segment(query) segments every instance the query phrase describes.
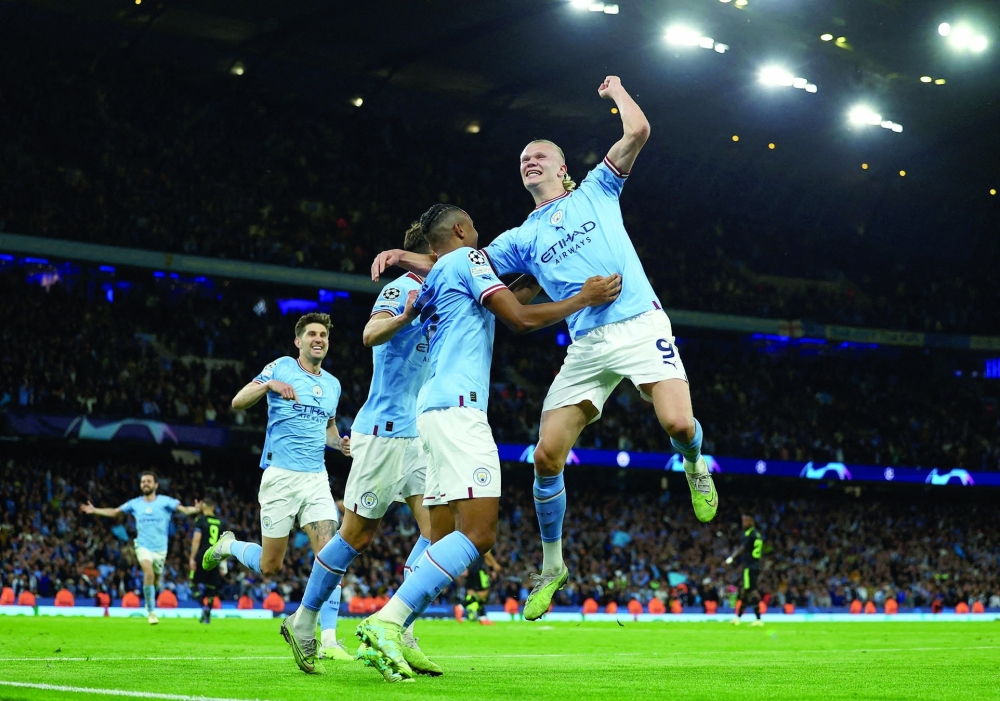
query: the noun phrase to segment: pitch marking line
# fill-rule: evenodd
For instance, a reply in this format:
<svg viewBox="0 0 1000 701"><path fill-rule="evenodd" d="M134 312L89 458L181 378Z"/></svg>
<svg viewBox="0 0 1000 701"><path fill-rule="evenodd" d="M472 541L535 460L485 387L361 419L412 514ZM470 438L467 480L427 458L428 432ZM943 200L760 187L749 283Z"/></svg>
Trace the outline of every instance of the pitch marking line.
<svg viewBox="0 0 1000 701"><path fill-rule="evenodd" d="M952 646L834 649L792 650L787 649L775 650L757 650L757 653L783 653L792 651L798 654L846 654L892 652L961 651L984 650L999 650L1000 645L956 647ZM216 661L218 657L197 657L185 656L169 657L161 656L139 657L12 657L0 658L0 662L107 662L134 661ZM592 653L543 653L541 654L492 654L470 655L435 655L435 658L448 659L482 659L499 658L503 659L526 658L559 658L592 657ZM673 652L614 653L611 657L646 656L651 657L700 656L719 656L715 651L681 651ZM290 660L289 654L279 656L228 656L229 660ZM181 698L210 698L208 697L177 697Z"/></svg>
<svg viewBox="0 0 1000 701"><path fill-rule="evenodd" d="M259 699L238 699L161 693L85 687L79 687L34 683L16 682L0 680L0 686L35 689L52 691L103 695L125 697L153 699L162 699L170 701L264 701Z"/></svg>

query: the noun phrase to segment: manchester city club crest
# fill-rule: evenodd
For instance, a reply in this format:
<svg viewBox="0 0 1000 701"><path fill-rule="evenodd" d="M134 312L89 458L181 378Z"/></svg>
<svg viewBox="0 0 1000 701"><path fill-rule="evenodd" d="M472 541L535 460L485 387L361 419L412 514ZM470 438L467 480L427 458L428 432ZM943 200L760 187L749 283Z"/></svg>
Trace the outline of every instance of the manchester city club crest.
<svg viewBox="0 0 1000 701"><path fill-rule="evenodd" d="M151 507L147 507L145 511L145 512L147 515L151 515L153 513L153 509Z"/></svg>
<svg viewBox="0 0 1000 701"><path fill-rule="evenodd" d="M474 470L473 474L473 478L476 484L480 486L487 486L491 481L491 475L489 470L484 467L479 467Z"/></svg>
<svg viewBox="0 0 1000 701"><path fill-rule="evenodd" d="M401 290L398 288L392 287L384 290L382 296L385 299L391 301L395 300L399 298L401 294Z"/></svg>
<svg viewBox="0 0 1000 701"><path fill-rule="evenodd" d="M477 266L481 266L487 264L487 259L485 255L481 251L477 250L471 250L468 254L469 261Z"/></svg>
<svg viewBox="0 0 1000 701"><path fill-rule="evenodd" d="M554 225L558 225L562 222L564 215L564 210L558 209L550 216L550 224Z"/></svg>
<svg viewBox="0 0 1000 701"><path fill-rule="evenodd" d="M367 509L371 509L375 508L378 504L378 497L374 493L369 491L365 493L361 496L360 501L362 506Z"/></svg>
<svg viewBox="0 0 1000 701"><path fill-rule="evenodd" d="M272 525L272 521L270 517L265 516L262 520L262 524L264 529L270 529Z"/></svg>
<svg viewBox="0 0 1000 701"><path fill-rule="evenodd" d="M312 389L313 394L318 397L322 396L323 392L322 387L318 385L314 385Z"/></svg>

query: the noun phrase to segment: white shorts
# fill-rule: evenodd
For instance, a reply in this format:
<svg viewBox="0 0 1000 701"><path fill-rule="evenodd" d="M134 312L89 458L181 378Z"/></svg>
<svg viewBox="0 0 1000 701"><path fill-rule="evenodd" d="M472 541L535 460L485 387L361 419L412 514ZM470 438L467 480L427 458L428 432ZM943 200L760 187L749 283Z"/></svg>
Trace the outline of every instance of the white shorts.
<svg viewBox="0 0 1000 701"><path fill-rule="evenodd" d="M589 400L599 412L590 422L599 420L605 402L622 379L627 377L638 389L640 385L671 379L688 380L675 343L670 322L665 312L656 309L629 319L595 328L571 344L562 367L551 385L543 403L543 412ZM644 400L651 401L650 397L639 391Z"/></svg>
<svg viewBox="0 0 1000 701"><path fill-rule="evenodd" d="M423 495L427 464L427 454L421 440L416 437L380 437L352 431L351 442L352 465L345 489L344 507L365 518L372 519L382 519L392 501L402 501L414 495Z"/></svg>
<svg viewBox="0 0 1000 701"><path fill-rule="evenodd" d="M423 504L428 507L440 505L459 500L488 497L499 497L501 493L501 478L498 451L485 412L471 407L451 407L429 410L417 416L418 431L429 456Z"/></svg>
<svg viewBox="0 0 1000 701"><path fill-rule="evenodd" d="M261 509L260 513L263 536L271 538L287 537L297 517L300 526L326 520L339 521L339 514L331 492L327 470L319 472L299 472L271 466L264 470L258 496Z"/></svg>
<svg viewBox="0 0 1000 701"><path fill-rule="evenodd" d="M163 571L167 555L167 551L153 551L147 548L135 545L135 554L138 561L151 561L154 575L160 575Z"/></svg>

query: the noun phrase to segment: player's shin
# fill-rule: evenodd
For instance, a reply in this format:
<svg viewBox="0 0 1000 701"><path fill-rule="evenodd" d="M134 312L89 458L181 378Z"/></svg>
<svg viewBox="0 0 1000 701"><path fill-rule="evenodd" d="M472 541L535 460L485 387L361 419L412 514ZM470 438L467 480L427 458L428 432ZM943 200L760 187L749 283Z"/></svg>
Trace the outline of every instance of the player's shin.
<svg viewBox="0 0 1000 701"><path fill-rule="evenodd" d="M337 589L347 568L359 553L338 534L315 556L312 570L303 596L301 608L293 620L293 630L300 639L310 639L315 636L315 631L320 611ZM339 613L339 596L337 605Z"/></svg>
<svg viewBox="0 0 1000 701"><path fill-rule="evenodd" d="M540 528L543 550L543 572L560 572L564 566L562 554L562 530L566 507L566 496L563 473L553 476L543 476L536 474L533 490L535 508Z"/></svg>
<svg viewBox="0 0 1000 701"><path fill-rule="evenodd" d="M334 589L330 597L321 605L320 614L321 642L323 647L337 644L337 625L341 602L342 587L339 583Z"/></svg>
<svg viewBox="0 0 1000 701"><path fill-rule="evenodd" d="M155 585L143 585L144 600L145 606L148 613L153 613L155 605L156 595L156 590Z"/></svg>
<svg viewBox="0 0 1000 701"><path fill-rule="evenodd" d="M258 573L261 573L260 564L262 552L262 548L259 544L240 541L234 541L229 546L231 555L234 557L246 567Z"/></svg>
<svg viewBox="0 0 1000 701"><path fill-rule="evenodd" d="M685 468L689 471L694 471L694 466L699 464L699 458L701 455L701 450L703 438L703 430L701 424L694 418L694 435L688 443L671 436L671 445L684 457L685 463ZM690 470L688 463L692 466Z"/></svg>

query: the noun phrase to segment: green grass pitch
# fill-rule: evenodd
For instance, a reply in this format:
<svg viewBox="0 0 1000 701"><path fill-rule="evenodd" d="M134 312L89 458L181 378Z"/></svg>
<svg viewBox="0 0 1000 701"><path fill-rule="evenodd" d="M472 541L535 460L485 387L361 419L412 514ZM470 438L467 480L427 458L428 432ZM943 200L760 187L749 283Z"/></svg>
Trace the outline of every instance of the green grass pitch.
<svg viewBox="0 0 1000 701"><path fill-rule="evenodd" d="M501 623L491 627L451 621L420 621L416 630L424 650L445 668L445 676L392 685L359 663L327 663L327 676L306 676L297 669L274 621L216 620L208 627L191 620L168 619L153 628L142 619L26 618L0 617L0 699L160 698L187 701L197 698L286 701L416 699L667 699L936 699L1000 699L1000 622L964 623L770 623L763 628L732 627L723 623ZM341 620L340 633L350 644L356 620ZM47 689L12 686L9 682L50 685Z"/></svg>

